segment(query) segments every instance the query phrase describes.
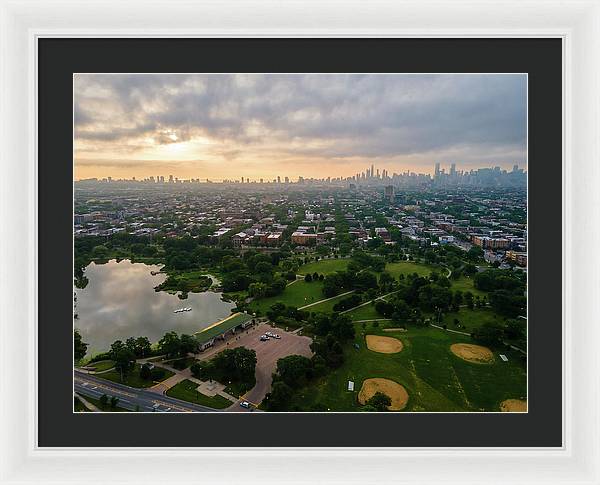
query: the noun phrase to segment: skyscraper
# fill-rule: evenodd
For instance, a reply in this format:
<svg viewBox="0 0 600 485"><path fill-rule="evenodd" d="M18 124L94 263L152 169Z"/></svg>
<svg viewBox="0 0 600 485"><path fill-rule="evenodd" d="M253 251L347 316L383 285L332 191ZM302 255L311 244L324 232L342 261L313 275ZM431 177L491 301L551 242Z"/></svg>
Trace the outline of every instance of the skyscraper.
<svg viewBox="0 0 600 485"><path fill-rule="evenodd" d="M372 179L374 176L374 166L372 163L371 168L371 170L370 173Z"/></svg>
<svg viewBox="0 0 600 485"><path fill-rule="evenodd" d="M435 164L435 169L434 178L438 178L440 174L440 163L438 162L436 163Z"/></svg>

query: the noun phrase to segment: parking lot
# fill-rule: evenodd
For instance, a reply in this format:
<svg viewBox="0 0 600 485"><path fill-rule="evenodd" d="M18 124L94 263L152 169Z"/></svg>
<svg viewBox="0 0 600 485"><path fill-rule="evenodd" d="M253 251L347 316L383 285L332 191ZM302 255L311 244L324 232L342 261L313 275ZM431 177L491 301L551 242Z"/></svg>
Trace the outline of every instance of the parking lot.
<svg viewBox="0 0 600 485"><path fill-rule="evenodd" d="M235 336L230 337L224 342L220 343L214 348L199 355L204 360L212 357L217 353L226 348L233 348L241 346L255 350L257 355L256 376L256 386L245 395L244 399L255 405L259 404L271 389L272 375L275 371L277 360L288 355L302 355L308 357L312 356L310 345L312 341L309 337L301 336L272 327L267 324L260 324ZM261 341L259 337L267 332L277 333L282 338ZM237 404L229 409L232 411L245 411Z"/></svg>

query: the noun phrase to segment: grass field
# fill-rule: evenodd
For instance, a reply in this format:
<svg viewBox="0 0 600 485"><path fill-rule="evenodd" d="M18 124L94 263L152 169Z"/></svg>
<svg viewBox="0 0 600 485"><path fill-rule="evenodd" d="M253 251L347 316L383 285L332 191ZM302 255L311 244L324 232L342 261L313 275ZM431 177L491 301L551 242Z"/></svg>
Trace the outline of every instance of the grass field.
<svg viewBox="0 0 600 485"><path fill-rule="evenodd" d="M171 397L217 409L223 409L228 407L234 403L219 395L211 396L207 396L197 391L198 384L186 379L186 380L180 382L168 390L166 394Z"/></svg>
<svg viewBox="0 0 600 485"><path fill-rule="evenodd" d="M503 323L504 319L491 310L486 308L480 309L475 309L471 310L467 308L462 308L457 312L452 312L445 315L441 322L442 324L446 324L449 329L464 331L469 332L485 323L490 322ZM454 324L454 319L458 319L462 328L457 328Z"/></svg>
<svg viewBox="0 0 600 485"><path fill-rule="evenodd" d="M357 336L354 342L345 346L345 361L342 366L320 380L314 381L294 394L290 410L308 410L357 411L361 408L356 399L362 383L366 378L379 377L394 380L405 387L410 395L406 411L498 411L500 402L509 398L524 398L526 394L526 374L518 354L502 351L509 357L509 362L502 362L495 351L495 363L488 365L472 364L464 361L453 355L448 348L453 343L471 341L469 337L455 334L430 327L420 328L411 328L406 332L385 332L368 324L365 332L360 324L356 324ZM382 335L400 338L405 348L397 354L384 354L370 351L366 348L364 334ZM355 392L346 391L348 380L355 381ZM353 348L353 343L358 343L359 349Z"/></svg>
<svg viewBox="0 0 600 485"><path fill-rule="evenodd" d="M305 311L318 313L333 312L333 306L342 300L351 296L351 294L340 296L335 297L330 300L304 309ZM326 297L322 295L321 299L326 299Z"/></svg>
<svg viewBox="0 0 600 485"><path fill-rule="evenodd" d="M316 262L312 262L304 265L299 268L298 273L303 275L316 272L320 274L328 275L336 272L345 270L351 260L347 258L345 259L331 259L321 260Z"/></svg>
<svg viewBox="0 0 600 485"><path fill-rule="evenodd" d="M416 273L420 276L429 276L432 271L436 270L440 272L440 274L445 274L444 269L437 269L433 267L426 265L414 263L414 262L403 261L401 262L391 263L387 263L385 270L391 274L394 278L398 278L400 274L406 275Z"/></svg>
<svg viewBox="0 0 600 485"><path fill-rule="evenodd" d="M100 374L97 377L129 386L137 388L145 388L153 386L156 382L152 380L144 380L140 378L140 364L136 363L135 367L125 379L121 382L121 377L119 372L115 370ZM164 376L161 381L170 377L175 374L168 370L164 369Z"/></svg>
<svg viewBox="0 0 600 485"><path fill-rule="evenodd" d="M474 296L478 295L483 296L487 294L486 292L479 290L474 287L473 279L465 276L461 276L460 278L456 280L450 279L451 283L452 283L451 288L452 291L456 291L459 290L463 292L470 291Z"/></svg>
<svg viewBox="0 0 600 485"><path fill-rule="evenodd" d="M375 311L375 305L371 304L368 304L349 312L344 314L348 316L354 321L359 320L366 320L384 318L379 314Z"/></svg>
<svg viewBox="0 0 600 485"><path fill-rule="evenodd" d="M322 292L323 284L321 281L312 282L308 283L304 281L297 281L297 282L285 288L282 294L275 296L252 301L249 306L251 312L259 310L263 316L274 303L280 302L290 306L299 307L325 299Z"/></svg>
<svg viewBox="0 0 600 485"><path fill-rule="evenodd" d="M99 372L107 370L113 367L114 367L114 362L111 360L102 360L104 361L100 361L94 362L89 364L88 367L93 367L95 372Z"/></svg>

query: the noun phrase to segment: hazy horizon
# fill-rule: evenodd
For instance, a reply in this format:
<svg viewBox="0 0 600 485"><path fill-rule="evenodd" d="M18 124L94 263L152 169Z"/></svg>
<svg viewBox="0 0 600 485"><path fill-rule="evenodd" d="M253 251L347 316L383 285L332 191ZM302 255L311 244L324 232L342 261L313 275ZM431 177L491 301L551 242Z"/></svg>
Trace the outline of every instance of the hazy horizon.
<svg viewBox="0 0 600 485"><path fill-rule="evenodd" d="M526 170L527 120L527 75L465 75L251 74L162 74L152 75L120 74L75 74L74 79L74 135L75 179L94 178L143 178L157 175L217 180L246 178L271 180L277 176L293 178L349 177L373 165L392 174L408 171L432 174L436 161L447 170L453 162L458 170L497 166L510 170L515 163Z"/></svg>

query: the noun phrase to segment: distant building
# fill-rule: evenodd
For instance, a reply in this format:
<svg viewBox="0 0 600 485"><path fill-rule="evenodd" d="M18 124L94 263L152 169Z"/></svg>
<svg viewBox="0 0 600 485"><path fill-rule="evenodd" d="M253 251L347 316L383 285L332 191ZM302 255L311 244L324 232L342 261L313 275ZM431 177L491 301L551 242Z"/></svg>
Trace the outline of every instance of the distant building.
<svg viewBox="0 0 600 485"><path fill-rule="evenodd" d="M512 251L507 251L505 255L507 260L513 261L518 265L524 267L528 266L527 265L527 253Z"/></svg>
<svg viewBox="0 0 600 485"><path fill-rule="evenodd" d="M484 249L506 249L510 247L510 240L503 238L495 238L486 236L474 235L471 238L471 242L476 245Z"/></svg>
<svg viewBox="0 0 600 485"><path fill-rule="evenodd" d="M308 233L296 231L296 232L292 233L291 238L291 242L294 244L307 246L316 244L317 240L317 234L312 233Z"/></svg>
<svg viewBox="0 0 600 485"><path fill-rule="evenodd" d="M390 185L387 185L384 190L384 194L385 198L389 200L390 203L393 203L395 199L395 191L394 186Z"/></svg>

